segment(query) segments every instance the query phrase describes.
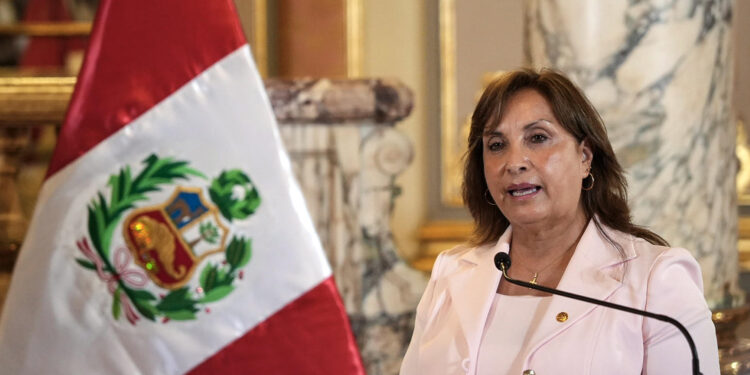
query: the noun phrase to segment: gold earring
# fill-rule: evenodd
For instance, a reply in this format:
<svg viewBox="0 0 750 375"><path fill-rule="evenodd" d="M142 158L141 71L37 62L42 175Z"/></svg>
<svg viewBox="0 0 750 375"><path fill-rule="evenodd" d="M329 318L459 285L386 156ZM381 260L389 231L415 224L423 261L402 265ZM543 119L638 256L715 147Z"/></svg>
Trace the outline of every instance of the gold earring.
<svg viewBox="0 0 750 375"><path fill-rule="evenodd" d="M488 198L488 193L489 193L488 189L486 189L484 195L486 202L490 205L496 206L495 202L494 204L494 199L492 199L491 194Z"/></svg>
<svg viewBox="0 0 750 375"><path fill-rule="evenodd" d="M588 191L592 190L594 185L595 179L592 173L589 172L588 176L582 180L585 182L582 184L582 190L587 191ZM587 180L589 177L591 178L591 182L589 186L587 188L585 185L586 178Z"/></svg>

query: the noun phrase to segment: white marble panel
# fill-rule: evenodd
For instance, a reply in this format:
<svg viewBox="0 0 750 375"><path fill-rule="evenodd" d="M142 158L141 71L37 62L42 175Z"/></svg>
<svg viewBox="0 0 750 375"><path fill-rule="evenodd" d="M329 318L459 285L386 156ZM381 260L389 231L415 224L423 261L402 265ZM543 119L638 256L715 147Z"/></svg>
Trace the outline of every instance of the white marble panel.
<svg viewBox="0 0 750 375"><path fill-rule="evenodd" d="M701 0L603 1L591 0L526 0L527 59L535 67L547 66L563 71L582 87L605 121L613 147L627 172L630 202L635 222L650 228L664 237L673 245L688 248L702 265L707 301L714 308L740 304L744 298L738 287L737 250L737 208L735 187L736 159L734 155L735 133L731 107L732 55L730 40L732 0L705 1Z"/></svg>
<svg viewBox="0 0 750 375"><path fill-rule="evenodd" d="M351 321L368 374L375 375L396 374L412 333L414 312L427 280L425 275L409 267L396 253L390 227L394 201L400 190L394 179L411 163L413 150L409 139L391 126L363 123L343 125L306 124L302 125L281 125L281 134L325 250L332 267L335 279Z"/></svg>

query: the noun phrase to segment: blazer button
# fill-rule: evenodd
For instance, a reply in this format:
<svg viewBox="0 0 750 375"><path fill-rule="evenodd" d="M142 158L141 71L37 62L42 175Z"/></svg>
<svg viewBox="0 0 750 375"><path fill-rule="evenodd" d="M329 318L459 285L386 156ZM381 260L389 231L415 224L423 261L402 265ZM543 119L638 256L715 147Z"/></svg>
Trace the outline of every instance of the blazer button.
<svg viewBox="0 0 750 375"><path fill-rule="evenodd" d="M536 374L534 370L528 369L523 372L523 375L534 375Z"/></svg>
<svg viewBox="0 0 750 375"><path fill-rule="evenodd" d="M564 322L568 320L568 314L565 312L561 312L557 314L556 319L559 322Z"/></svg>
<svg viewBox="0 0 750 375"><path fill-rule="evenodd" d="M469 358L465 358L462 362L461 365L464 371L465 371L468 373L470 370L470 366L471 362Z"/></svg>

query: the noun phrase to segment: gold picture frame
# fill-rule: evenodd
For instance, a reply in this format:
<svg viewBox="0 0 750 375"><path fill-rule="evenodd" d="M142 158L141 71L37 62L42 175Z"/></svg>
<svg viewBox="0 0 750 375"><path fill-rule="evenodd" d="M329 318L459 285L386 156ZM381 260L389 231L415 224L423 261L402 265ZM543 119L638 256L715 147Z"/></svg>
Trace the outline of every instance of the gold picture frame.
<svg viewBox="0 0 750 375"><path fill-rule="evenodd" d="M737 132L736 154L740 168L737 174L737 187L738 205L743 206L750 206L750 137L748 136L744 121L738 119L736 128Z"/></svg>
<svg viewBox="0 0 750 375"><path fill-rule="evenodd" d="M268 62L269 58L268 41L268 5L267 0L234 0L236 10L242 26L243 31L251 48L258 70L263 78L268 78L269 71Z"/></svg>
<svg viewBox="0 0 750 375"><path fill-rule="evenodd" d="M461 170L461 156L466 147L458 133L455 121L457 115L456 48L456 15L455 0L440 0L439 7L439 24L440 66L440 111L441 133L441 186L440 197L442 204L451 207L459 207L463 205L460 192Z"/></svg>
<svg viewBox="0 0 750 375"><path fill-rule="evenodd" d="M436 197L440 206L445 208L442 212L455 212L463 207L461 195L461 186L464 154L467 148L470 119L473 109L490 77L494 77L499 72L517 68L525 65L523 54L523 5L519 2L499 2L495 0L477 0L469 2L462 2L454 0L438 0L437 5L439 68L440 144L441 159L438 166L441 183ZM515 14L519 16L510 22L495 23L497 14Z"/></svg>
<svg viewBox="0 0 750 375"><path fill-rule="evenodd" d="M347 78L359 78L362 74L363 64L364 12L364 8L363 0L346 0L345 6L346 12L345 16L346 30Z"/></svg>
<svg viewBox="0 0 750 375"><path fill-rule="evenodd" d="M746 269L750 269L750 215L747 214L750 209L750 138L743 120L738 120L736 125L737 133L736 147L735 152L739 165L739 170L737 174L736 181L738 212L738 257L741 268Z"/></svg>

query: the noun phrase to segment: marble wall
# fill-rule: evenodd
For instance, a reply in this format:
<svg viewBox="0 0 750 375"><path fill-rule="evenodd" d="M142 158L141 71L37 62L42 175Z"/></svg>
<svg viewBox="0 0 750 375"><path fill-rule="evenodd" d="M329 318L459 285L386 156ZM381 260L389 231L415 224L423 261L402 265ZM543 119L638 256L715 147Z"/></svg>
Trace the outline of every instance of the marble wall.
<svg viewBox="0 0 750 375"><path fill-rule="evenodd" d="M729 0L656 0L648 1L552 0L526 0L526 58L535 67L549 66L563 71L582 87L604 119L613 146L628 175L630 200L635 222L647 226L667 239L671 245L688 248L702 265L707 300L712 308L738 304L743 301L737 282L737 207L735 187L737 164L734 154L735 142L735 126L732 116L732 58L731 37L733 1Z"/></svg>
<svg viewBox="0 0 750 375"><path fill-rule="evenodd" d="M397 254L390 223L396 198L402 189L395 183L396 179L411 163L414 155L411 141L393 125L410 112L411 92L398 82L375 80L353 80L345 81L311 80L278 81L270 80L267 86L276 116L280 123L280 132L333 271L335 279L348 313L368 375L393 375L398 373L401 361L412 334L415 309L427 281L425 275L409 267Z"/></svg>

